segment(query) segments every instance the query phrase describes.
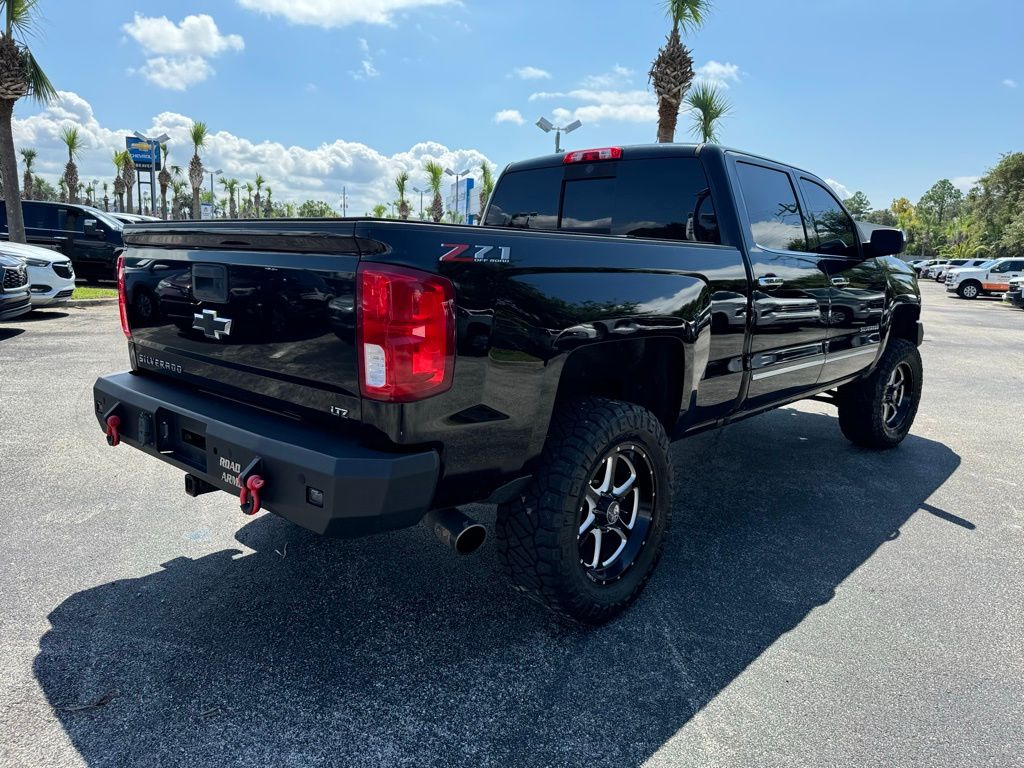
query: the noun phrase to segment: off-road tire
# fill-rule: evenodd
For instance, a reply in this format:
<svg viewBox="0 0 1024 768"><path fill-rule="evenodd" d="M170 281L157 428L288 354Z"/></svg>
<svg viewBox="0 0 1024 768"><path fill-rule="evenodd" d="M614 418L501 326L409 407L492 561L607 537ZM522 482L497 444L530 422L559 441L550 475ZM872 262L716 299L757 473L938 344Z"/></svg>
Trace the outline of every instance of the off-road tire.
<svg viewBox="0 0 1024 768"><path fill-rule="evenodd" d="M635 601L647 583L660 558L670 524L672 507L672 470L669 455L669 441L661 422L648 410L630 403L601 398L589 398L569 404L554 417L538 468L526 489L514 501L499 506L496 529L498 555L514 588L539 602L562 619L597 626L613 618ZM594 580L580 558L579 519L583 509L585 487L610 454L626 444L642 450L648 462L654 489L651 520L639 552L625 571L613 581L601 583Z"/></svg>
<svg viewBox="0 0 1024 768"><path fill-rule="evenodd" d="M859 446L877 450L891 449L897 446L908 434L918 410L922 389L923 366L918 348L910 341L898 338L890 339L877 366L867 378L840 387L838 413L841 430L850 441ZM909 399L906 408L896 423L886 423L886 399L894 373L901 365L903 376L910 375L905 394Z"/></svg>

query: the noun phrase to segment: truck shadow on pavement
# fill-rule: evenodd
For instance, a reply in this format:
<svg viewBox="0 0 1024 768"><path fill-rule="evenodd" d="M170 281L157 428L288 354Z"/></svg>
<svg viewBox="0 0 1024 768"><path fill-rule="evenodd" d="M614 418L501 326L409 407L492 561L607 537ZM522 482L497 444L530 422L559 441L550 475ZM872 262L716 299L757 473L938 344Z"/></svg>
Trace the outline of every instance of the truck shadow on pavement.
<svg viewBox="0 0 1024 768"><path fill-rule="evenodd" d="M165 563L152 575L108 583L71 596L54 609L33 670L74 746L90 766L363 765L640 766L773 643L834 596L837 586L899 532L901 526L959 466L959 457L940 443L912 436L896 451L872 454L847 445L833 417L786 409L678 444L672 452L678 475L672 540L646 594L627 614L607 627L589 631L564 627L505 587L490 544L478 555L457 561L422 528L356 541L322 540L267 514L242 527L237 538L255 553L230 550ZM486 520L494 510L476 508Z"/></svg>

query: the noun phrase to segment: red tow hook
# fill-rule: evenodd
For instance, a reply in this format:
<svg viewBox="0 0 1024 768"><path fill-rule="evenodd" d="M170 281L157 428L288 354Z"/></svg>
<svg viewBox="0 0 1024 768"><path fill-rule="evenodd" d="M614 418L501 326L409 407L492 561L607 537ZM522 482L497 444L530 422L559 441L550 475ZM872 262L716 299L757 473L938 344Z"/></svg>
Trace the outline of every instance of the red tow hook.
<svg viewBox="0 0 1024 768"><path fill-rule="evenodd" d="M106 418L106 439L109 446L116 447L120 441L119 429L121 421L118 415L111 415Z"/></svg>
<svg viewBox="0 0 1024 768"><path fill-rule="evenodd" d="M260 490L265 484L264 479L258 475L251 475L245 482L241 488L239 496L240 506L242 512L247 515L256 515L261 509L260 494Z"/></svg>

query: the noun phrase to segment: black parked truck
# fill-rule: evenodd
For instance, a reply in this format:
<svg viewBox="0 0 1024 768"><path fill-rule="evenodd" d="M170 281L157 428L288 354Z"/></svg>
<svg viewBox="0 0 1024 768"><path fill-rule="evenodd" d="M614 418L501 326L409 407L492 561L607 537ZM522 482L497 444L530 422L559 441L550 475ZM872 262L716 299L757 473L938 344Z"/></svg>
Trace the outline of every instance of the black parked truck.
<svg viewBox="0 0 1024 768"><path fill-rule="evenodd" d="M150 259L162 264L154 315L139 323L122 300L121 315L132 370L100 378L95 385L95 413L111 444L126 443L185 471L190 495L221 489L237 495L244 513L264 508L313 531L330 536L358 536L413 525L424 519L459 552L481 544L484 529L457 508L475 500L497 503L497 549L514 585L562 616L589 624L606 621L636 599L659 560L672 514L671 441L807 397L837 405L841 431L860 447L887 450L903 441L915 417L922 387L920 300L914 273L900 261L903 233L879 227L866 239L825 183L804 171L718 146L656 145L578 151L513 164L504 169L478 227L369 219L176 222L126 230L120 287Z"/></svg>

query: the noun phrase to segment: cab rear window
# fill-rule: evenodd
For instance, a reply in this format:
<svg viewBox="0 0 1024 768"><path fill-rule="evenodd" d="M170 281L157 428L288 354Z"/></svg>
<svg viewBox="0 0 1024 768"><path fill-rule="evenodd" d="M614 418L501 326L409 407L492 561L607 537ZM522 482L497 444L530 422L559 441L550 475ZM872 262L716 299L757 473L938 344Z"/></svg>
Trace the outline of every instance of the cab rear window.
<svg viewBox="0 0 1024 768"><path fill-rule="evenodd" d="M578 165L519 171L504 174L498 184L485 221L485 225L529 229L573 231L582 233L719 243L717 218L704 170L698 158L635 159L592 165L593 174Z"/></svg>

